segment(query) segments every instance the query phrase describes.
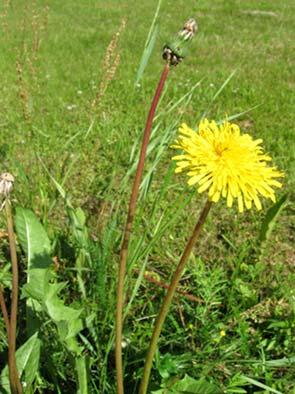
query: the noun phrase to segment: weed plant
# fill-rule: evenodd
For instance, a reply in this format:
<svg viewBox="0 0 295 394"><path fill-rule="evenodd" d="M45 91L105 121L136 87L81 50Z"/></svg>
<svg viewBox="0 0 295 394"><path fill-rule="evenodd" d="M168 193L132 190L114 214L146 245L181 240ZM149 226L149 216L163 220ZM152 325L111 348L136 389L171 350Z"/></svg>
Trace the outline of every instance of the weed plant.
<svg viewBox="0 0 295 394"><path fill-rule="evenodd" d="M199 32L184 63L172 70L162 96L153 126L129 249L124 310L123 353L125 393L138 393L146 352L160 304L193 225L190 218L196 217L204 201L185 181L175 177L170 146L182 121L195 127L204 116L219 120L232 119L255 138L261 137L278 167L285 171L286 177L276 205L266 202L262 212L248 211L241 215L227 209L223 203L214 206L215 216L209 216L197 249L190 257L160 338L150 381L150 393L295 393L294 244L294 78L292 34L295 30L295 12L292 0L253 3L249 1L192 2L145 1L141 2L93 1L3 1L0 6L1 51L0 138L1 173L9 171L16 179L11 197L17 241L20 293L16 351L17 365L25 393L116 393L115 352L115 328L116 286L121 242L131 184L135 174L144 120L162 67L161 46L188 16L196 16ZM0 213L0 285L9 311L11 274L9 247L4 211ZM7 361L8 347L5 322L0 318L1 390L9 393Z"/></svg>

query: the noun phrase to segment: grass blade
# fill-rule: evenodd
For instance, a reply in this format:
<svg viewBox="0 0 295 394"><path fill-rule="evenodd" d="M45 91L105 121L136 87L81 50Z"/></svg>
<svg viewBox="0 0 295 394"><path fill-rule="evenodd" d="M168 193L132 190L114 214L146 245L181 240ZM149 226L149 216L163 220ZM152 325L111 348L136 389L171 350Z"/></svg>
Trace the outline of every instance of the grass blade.
<svg viewBox="0 0 295 394"><path fill-rule="evenodd" d="M135 84L136 85L138 85L141 79L153 49L155 44L156 39L158 32L158 26L155 25L159 12L162 0L159 0L157 6L151 26L148 35L143 52L140 63L137 73Z"/></svg>
<svg viewBox="0 0 295 394"><path fill-rule="evenodd" d="M219 89L215 94L211 100L208 106L208 110L205 111L201 117L201 118L205 118L207 116L209 109L213 103L222 92L224 89L228 84L231 80L235 74L237 70L236 68L228 77L224 82Z"/></svg>
<svg viewBox="0 0 295 394"><path fill-rule="evenodd" d="M286 205L288 194L284 194L273 206L269 208L263 221L261 225L259 237L260 242L263 242L268 240L274 228L277 219L283 209Z"/></svg>
<svg viewBox="0 0 295 394"><path fill-rule="evenodd" d="M242 374L242 378L247 382L253 385L268 391L268 392L276 394L283 394L283 393L268 386L256 380L243 375Z"/></svg>
<svg viewBox="0 0 295 394"><path fill-rule="evenodd" d="M225 122L223 121L231 121L241 117L242 116L252 111L257 108L258 108L263 104L258 104L246 110L232 115L225 118L221 120L217 121L217 124L221 124Z"/></svg>

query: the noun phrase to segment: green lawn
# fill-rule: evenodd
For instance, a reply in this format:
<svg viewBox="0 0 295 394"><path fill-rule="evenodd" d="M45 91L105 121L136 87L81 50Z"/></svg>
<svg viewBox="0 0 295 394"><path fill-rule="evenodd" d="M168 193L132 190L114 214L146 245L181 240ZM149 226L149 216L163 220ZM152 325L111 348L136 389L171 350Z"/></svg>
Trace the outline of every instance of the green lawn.
<svg viewBox="0 0 295 394"><path fill-rule="evenodd" d="M198 246L189 263L180 286L182 291L198 298L193 301L178 293L162 334L151 380L151 391L170 386L186 374L197 380L203 377L226 393L295 393L294 248L294 244L295 62L295 5L293 0L162 1L156 24L158 28L155 44L141 80L135 84L139 64L158 1L83 0L79 1L3 0L0 6L0 67L1 83L0 106L0 146L1 172L8 171L16 176L13 203L33 210L44 225L52 244L52 256L57 256L56 280L67 282L60 295L66 304L83 309L83 319L92 316L79 334L79 343L87 360L89 393L115 393L113 336L116 277L121 239L138 150L149 106L163 66L161 54L163 43L176 33L188 17L196 17L199 29L186 59L171 71L155 122L130 249L126 292L129 311L125 321L124 336L127 344L124 355L127 394L136 393L155 316L164 293L163 288L150 279L167 284L205 199L187 186L185 176L174 175L170 145L177 133L178 125L184 122L195 128L202 116L218 120L241 114L235 120L243 131L263 140L266 149L276 165L286 173L283 189L278 192L278 198L288 192L288 203L281 213L267 242L262 245L258 240L261 224L271 203L265 201L263 210L238 214L236 208L228 209L224 202L214 205ZM71 393L76 391L75 356L66 343L58 341L54 322L44 318L39 334L42 343L39 372L28 392ZM79 253L82 248L70 216L71 208L82 208L86 216L87 248L91 263L85 258L82 274L87 296L82 297L77 274ZM20 302L18 347L26 341L26 319L25 302L22 298ZM1 368L5 365L7 350L4 323L0 320ZM8 259L6 236L1 238L0 265L3 269ZM26 257L19 246L22 285L26 280ZM68 206L60 195L52 178L62 185L73 206ZM114 36L118 39L114 50L106 50ZM100 98L95 106L91 105L97 94ZM146 278L137 280L141 270ZM1 215L1 230L6 227ZM115 35L124 22L120 35ZM138 293L132 293L137 283Z"/></svg>

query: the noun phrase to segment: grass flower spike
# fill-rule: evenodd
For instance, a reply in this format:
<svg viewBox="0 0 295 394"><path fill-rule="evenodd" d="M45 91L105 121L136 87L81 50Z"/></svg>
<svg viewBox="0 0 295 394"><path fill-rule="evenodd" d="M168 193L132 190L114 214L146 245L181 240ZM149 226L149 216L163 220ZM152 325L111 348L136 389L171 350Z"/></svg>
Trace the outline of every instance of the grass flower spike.
<svg viewBox="0 0 295 394"><path fill-rule="evenodd" d="M177 161L176 173L186 171L189 177L188 184L193 185L198 184L198 193L208 191L209 199L213 202L217 202L221 197L226 198L228 207L232 207L233 201L237 199L239 212L243 212L245 207L250 210L253 202L257 209L261 210L260 196L271 199L275 203L275 194L273 188L283 186L275 179L285 175L274 167L267 166L272 159L263 152L261 145L262 139L255 140L248 134L241 134L238 125L226 121L219 126L216 122L205 119L200 122L198 131L194 131L183 123L179 129L180 135L171 148L180 149L185 152L172 158Z"/></svg>

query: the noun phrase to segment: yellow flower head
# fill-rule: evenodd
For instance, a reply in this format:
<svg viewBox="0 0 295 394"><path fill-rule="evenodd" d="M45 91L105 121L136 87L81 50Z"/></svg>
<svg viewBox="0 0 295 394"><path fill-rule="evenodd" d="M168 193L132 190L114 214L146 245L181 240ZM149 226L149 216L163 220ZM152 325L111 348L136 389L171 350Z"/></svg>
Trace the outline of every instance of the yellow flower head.
<svg viewBox="0 0 295 394"><path fill-rule="evenodd" d="M273 187L279 187L283 185L275 179L285 175L274 167L267 166L267 162L271 161L270 157L264 153L261 145L262 139L253 140L249 134L241 134L238 125L226 122L218 126L215 122L205 119L200 122L198 131L194 131L185 124L182 124L179 130L180 134L172 148L184 150L183 154L172 157L177 163L176 173L187 171L189 185L199 184L198 193L208 191L209 199L216 203L222 197L227 199L227 206L231 207L235 198L237 199L239 211L243 212L245 204L247 209L251 209L253 201L258 210L262 209L259 195L270 199L275 203L275 195Z"/></svg>

